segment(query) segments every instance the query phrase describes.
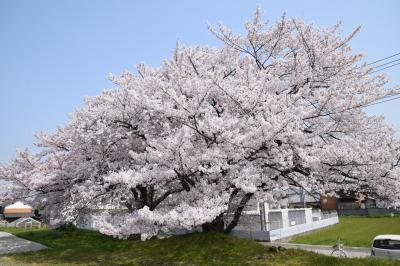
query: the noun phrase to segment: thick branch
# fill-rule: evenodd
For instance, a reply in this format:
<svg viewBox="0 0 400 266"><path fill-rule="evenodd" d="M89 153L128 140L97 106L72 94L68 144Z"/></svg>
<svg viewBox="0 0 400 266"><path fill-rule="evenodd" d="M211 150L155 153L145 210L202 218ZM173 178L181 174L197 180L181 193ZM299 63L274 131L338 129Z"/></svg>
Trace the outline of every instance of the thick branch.
<svg viewBox="0 0 400 266"><path fill-rule="evenodd" d="M241 200L239 206L236 210L235 212L232 220L226 228L225 231L226 233L230 233L233 229L238 223L241 216L243 210L245 206L250 199L254 193L247 193Z"/></svg>

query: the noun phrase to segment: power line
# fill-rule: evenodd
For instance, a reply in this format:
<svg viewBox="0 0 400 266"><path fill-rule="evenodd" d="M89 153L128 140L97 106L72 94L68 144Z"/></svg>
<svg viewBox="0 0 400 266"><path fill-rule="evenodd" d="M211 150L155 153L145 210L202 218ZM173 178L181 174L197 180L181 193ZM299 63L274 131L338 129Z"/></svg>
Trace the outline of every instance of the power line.
<svg viewBox="0 0 400 266"><path fill-rule="evenodd" d="M398 99L400 99L400 96L397 96L397 97L381 101L377 102L362 106L360 107L367 107L378 104L387 102L392 101Z"/></svg>
<svg viewBox="0 0 400 266"><path fill-rule="evenodd" d="M383 70L386 69L393 67L400 64L400 62L395 64L379 69L378 69L368 73L369 74L375 73Z"/></svg>
<svg viewBox="0 0 400 266"><path fill-rule="evenodd" d="M398 55L400 55L400 51L399 53L394 54L390 56L383 58L367 64L367 65L371 65L376 63L379 62L383 61L390 58L394 57Z"/></svg>
<svg viewBox="0 0 400 266"><path fill-rule="evenodd" d="M397 94L389 96L387 96L380 99L384 99L389 97L398 96L390 99L389 99L377 102L370 103L365 105L359 105L347 108L341 111L335 112L336 113L340 113L348 111L354 109L369 107L370 106L379 104L395 100L400 99L400 93L397 93Z"/></svg>
<svg viewBox="0 0 400 266"><path fill-rule="evenodd" d="M391 65L387 67L381 68L380 67L393 63L400 61L400 58L398 58L389 62L385 63L375 66L371 66L371 69L372 71L368 73L366 73L366 75L381 71L388 68L393 67L397 65L399 63ZM384 61L390 58L392 58L398 55L400 55L400 51L399 53L397 53L375 61L370 63L366 64L366 66L372 65L376 63ZM356 69L360 69L362 67L360 66L358 67L356 67Z"/></svg>
<svg viewBox="0 0 400 266"><path fill-rule="evenodd" d="M372 67L376 69L377 68L390 64L396 62L400 60L400 58L393 60L389 62L376 66Z"/></svg>
<svg viewBox="0 0 400 266"><path fill-rule="evenodd" d="M370 103L365 105L361 105L355 106L342 110L344 111L337 112L339 113L354 109L361 108L369 107L370 106L391 101L398 99L400 99L400 93L399 93L389 96L382 97L380 100L391 97L393 97L393 98L381 101ZM397 96L395 97L394 96Z"/></svg>
<svg viewBox="0 0 400 266"><path fill-rule="evenodd" d="M389 62L384 63L376 66L372 66L373 70L372 68L373 71L368 73L368 74L372 74L389 68L399 65L400 63L397 63L400 59L400 57ZM386 60L397 56L400 55L400 52L399 52L381 59L379 59L370 63L366 64L368 65L366 66L375 64L379 62L386 61ZM380 67L388 65L390 66L385 67L381 68ZM395 63L397 64L393 64L391 63ZM391 64L393 65L391 65L388 64Z"/></svg>
<svg viewBox="0 0 400 266"><path fill-rule="evenodd" d="M388 62L374 67L375 69L375 70L369 73L370 74L378 72L395 66L400 65L400 61L399 63L396 63L395 62L399 61L400 59L400 58ZM400 99L399 93L394 95L384 97L379 101L377 102L368 104L362 107L367 107L383 103L388 102L395 100ZM376 63L381 62L390 58L392 58L398 55L400 55L400 53L397 53L390 56L386 57L382 59L377 60L366 65L371 65ZM379 69L376 69L377 68L387 65L391 63L392 65L387 66ZM390 98L390 99L382 100L383 99L385 99L386 98ZM395 98L391 98L389 97L393 97Z"/></svg>
<svg viewBox="0 0 400 266"><path fill-rule="evenodd" d="M400 93L399 93L392 95L388 96L390 95L381 98L380 101L371 103L366 105L356 106L355 106L342 111L345 111L357 108L363 108L379 104L395 100L400 99ZM374 71L368 73L366 74L370 74L378 72L395 66L400 65L400 62L395 64L390 65L379 69L375 69L395 62L396 62L400 60L400 58L399 58L383 64L373 67ZM390 58L392 58L398 55L400 55L400 53L397 53L392 55L375 61L368 64L366 65L371 65L377 63L377 62L381 62ZM389 98L391 99L388 99L384 100L382 99ZM395 98L391 98L389 97L393 97Z"/></svg>

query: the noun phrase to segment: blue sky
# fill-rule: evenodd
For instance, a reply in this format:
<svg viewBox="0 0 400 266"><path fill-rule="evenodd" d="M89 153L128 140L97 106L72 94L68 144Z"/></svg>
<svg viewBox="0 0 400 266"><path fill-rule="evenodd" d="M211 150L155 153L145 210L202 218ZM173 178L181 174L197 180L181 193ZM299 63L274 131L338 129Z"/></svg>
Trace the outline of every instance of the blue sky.
<svg viewBox="0 0 400 266"><path fill-rule="evenodd" d="M251 17L256 7L260 6L264 12L264 18L274 20L286 11L288 17L297 17L319 25L329 26L339 20L343 21L342 31L345 35L360 24L364 28L352 42L355 52L366 52L368 61L372 61L400 52L400 1L363 1L359 0L347 1L243 1L124 1L120 0L112 1L39 1L1 0L0 8L0 161L6 161L13 157L16 148L32 147L34 132L40 130L51 131L68 120L68 114L81 105L84 96L98 95L101 90L113 87L107 78L108 73L121 73L124 69L133 70L135 64L143 62L153 66L159 65L162 59L170 57L177 40L189 45L219 45L218 41L207 31L206 22L213 24L221 22L238 32L242 31L243 22ZM400 100L378 105L368 109L369 113L386 115L387 121L400 131ZM391 85L400 84L400 65L384 71L391 80Z"/></svg>

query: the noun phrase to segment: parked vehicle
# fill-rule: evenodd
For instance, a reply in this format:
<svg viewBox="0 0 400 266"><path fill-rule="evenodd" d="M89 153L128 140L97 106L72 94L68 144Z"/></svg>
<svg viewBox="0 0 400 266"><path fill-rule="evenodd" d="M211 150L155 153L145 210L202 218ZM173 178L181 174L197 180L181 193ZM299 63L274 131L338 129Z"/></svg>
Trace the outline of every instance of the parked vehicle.
<svg viewBox="0 0 400 266"><path fill-rule="evenodd" d="M400 259L400 235L379 235L374 238L371 249L371 256L382 257L396 259Z"/></svg>

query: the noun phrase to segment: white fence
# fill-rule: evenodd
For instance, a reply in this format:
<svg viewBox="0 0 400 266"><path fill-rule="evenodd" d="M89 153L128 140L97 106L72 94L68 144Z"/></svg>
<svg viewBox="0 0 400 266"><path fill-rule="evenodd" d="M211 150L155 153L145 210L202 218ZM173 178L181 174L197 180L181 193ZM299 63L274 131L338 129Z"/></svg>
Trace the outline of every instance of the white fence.
<svg viewBox="0 0 400 266"><path fill-rule="evenodd" d="M300 209L273 209L259 214L259 219L265 221L266 226L258 226L258 224L248 224L249 219L245 217L239 221L238 226L231 232L234 235L261 241L273 241L295 235L332 225L339 223L337 212L335 211L327 211L313 210L310 208L302 208Z"/></svg>
<svg viewBox="0 0 400 266"><path fill-rule="evenodd" d="M317 221L313 221L309 223L306 223L288 227L269 231L269 237L268 241L273 241L295 235L314 230L332 225L337 224L339 221L337 215L336 217L332 217L325 219Z"/></svg>

